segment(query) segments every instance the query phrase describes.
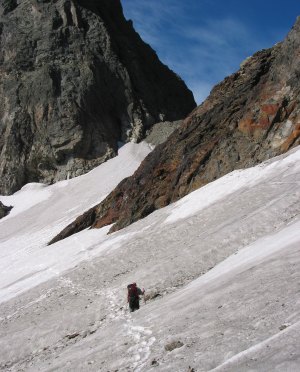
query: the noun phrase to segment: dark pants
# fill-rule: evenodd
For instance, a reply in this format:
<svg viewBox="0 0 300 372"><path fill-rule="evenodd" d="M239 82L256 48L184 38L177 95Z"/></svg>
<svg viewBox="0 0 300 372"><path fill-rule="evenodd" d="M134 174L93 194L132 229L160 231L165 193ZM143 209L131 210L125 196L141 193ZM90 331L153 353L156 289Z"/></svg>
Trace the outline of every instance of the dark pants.
<svg viewBox="0 0 300 372"><path fill-rule="evenodd" d="M129 299L129 303L130 311L132 312L139 309L139 298L137 297L132 297Z"/></svg>

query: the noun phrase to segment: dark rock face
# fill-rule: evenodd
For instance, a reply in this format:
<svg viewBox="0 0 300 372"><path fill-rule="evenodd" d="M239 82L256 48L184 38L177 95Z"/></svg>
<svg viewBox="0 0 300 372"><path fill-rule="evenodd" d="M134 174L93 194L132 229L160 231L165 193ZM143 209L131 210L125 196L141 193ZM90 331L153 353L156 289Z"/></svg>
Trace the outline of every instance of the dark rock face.
<svg viewBox="0 0 300 372"><path fill-rule="evenodd" d="M10 206L10 207L5 206L0 200L0 219L4 217L8 214L9 214L10 210L14 207Z"/></svg>
<svg viewBox="0 0 300 372"><path fill-rule="evenodd" d="M115 223L110 231L115 231L126 226L158 209L176 201L192 191L236 169L249 167L280 154L300 144L300 17L285 40L270 49L259 52L242 63L240 70L215 87L206 101L189 115L183 123L169 138L166 142L160 145L147 157L133 176L122 181L118 186L103 202L80 217L52 241L59 240L89 226L99 227Z"/></svg>
<svg viewBox="0 0 300 372"><path fill-rule="evenodd" d="M0 35L1 39L0 62L0 195L14 192L27 182L51 182L82 174L117 154L118 142L139 141L154 123L166 120L183 119L195 106L192 94L178 77L159 61L154 51L142 41L130 22L125 20L119 0L59 0L55 1L39 0L0 0Z"/></svg>

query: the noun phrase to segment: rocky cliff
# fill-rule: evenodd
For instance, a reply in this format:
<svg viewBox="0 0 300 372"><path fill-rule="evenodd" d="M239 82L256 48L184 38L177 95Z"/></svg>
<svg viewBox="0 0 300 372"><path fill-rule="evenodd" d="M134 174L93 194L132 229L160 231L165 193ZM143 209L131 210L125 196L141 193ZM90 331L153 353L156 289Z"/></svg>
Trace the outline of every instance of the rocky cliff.
<svg viewBox="0 0 300 372"><path fill-rule="evenodd" d="M207 100L187 117L183 123L169 138L166 142L160 145L147 157L133 176L122 181L118 186L102 203L88 211L69 226L53 241L61 239L88 226L99 227L114 223L111 231L116 231L147 215L155 210L179 199L194 190L236 169L252 166L262 161L283 153L300 143L300 17L297 22L284 41L270 49L260 51L242 63L240 70L227 78L213 89Z"/></svg>
<svg viewBox="0 0 300 372"><path fill-rule="evenodd" d="M39 181L49 183L84 173L117 153L118 142L139 141L153 124L161 121L183 119L195 106L194 98L181 79L159 61L154 51L135 32L131 21L125 21L119 0L0 0L0 7L0 194L12 193L26 183Z"/></svg>

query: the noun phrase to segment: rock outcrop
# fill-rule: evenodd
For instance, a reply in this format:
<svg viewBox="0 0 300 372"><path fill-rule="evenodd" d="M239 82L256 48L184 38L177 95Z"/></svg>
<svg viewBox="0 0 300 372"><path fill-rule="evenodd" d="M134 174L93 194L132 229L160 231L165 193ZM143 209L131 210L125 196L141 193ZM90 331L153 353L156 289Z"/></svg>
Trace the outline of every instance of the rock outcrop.
<svg viewBox="0 0 300 372"><path fill-rule="evenodd" d="M227 78L213 89L207 100L187 117L183 123L169 138L166 142L160 145L147 157L133 176L122 181L118 186L102 203L88 211L71 224L58 236L53 241L61 239L89 226L100 227L114 223L110 231L116 231L147 215L155 210L179 199L194 190L236 169L249 167L280 154L300 144L300 17L284 41L269 49L260 51L242 63L240 70Z"/></svg>
<svg viewBox="0 0 300 372"><path fill-rule="evenodd" d="M169 122L156 123L147 134L146 138L145 136L145 141L152 145L156 146L166 141L171 134L182 124L182 120L177 120L179 121Z"/></svg>
<svg viewBox="0 0 300 372"><path fill-rule="evenodd" d="M117 154L119 142L140 141L146 132L154 123L182 119L196 106L192 94L181 79L160 62L154 51L144 43L134 29L131 21L126 21L123 15L120 0L0 0L0 36L1 40L0 63L0 194L7 194L15 191L28 182L50 182L82 174Z"/></svg>
<svg viewBox="0 0 300 372"><path fill-rule="evenodd" d="M6 206L0 201L0 219L4 217L9 214L10 210L14 207L10 206L8 207Z"/></svg>

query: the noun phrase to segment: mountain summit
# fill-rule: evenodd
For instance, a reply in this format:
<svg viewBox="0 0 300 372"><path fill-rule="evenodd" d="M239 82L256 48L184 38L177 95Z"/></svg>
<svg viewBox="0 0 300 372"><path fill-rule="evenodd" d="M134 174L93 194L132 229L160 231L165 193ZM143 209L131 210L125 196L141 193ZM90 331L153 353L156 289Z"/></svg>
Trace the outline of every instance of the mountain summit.
<svg viewBox="0 0 300 372"><path fill-rule="evenodd" d="M300 86L299 82L300 70L300 17L284 41L269 49L260 51L242 63L239 71L228 77L213 89L208 99L188 116L183 123L169 138L166 142L158 146L143 162L133 176L122 181L118 186L104 201L81 216L51 242L54 242L90 226L97 227L113 224L111 231L116 231L181 198L196 189L236 169L249 167L285 152L300 143Z"/></svg>
<svg viewBox="0 0 300 372"><path fill-rule="evenodd" d="M182 119L196 106L192 94L181 79L160 61L150 46L144 43L134 29L131 21L125 21L120 0L60 0L56 1L28 0L24 1L0 0L0 35L1 39L0 62L0 194L7 194L17 190L28 182L44 182L48 183L82 174L117 154L119 142L140 141L147 130L154 124L161 121Z"/></svg>

